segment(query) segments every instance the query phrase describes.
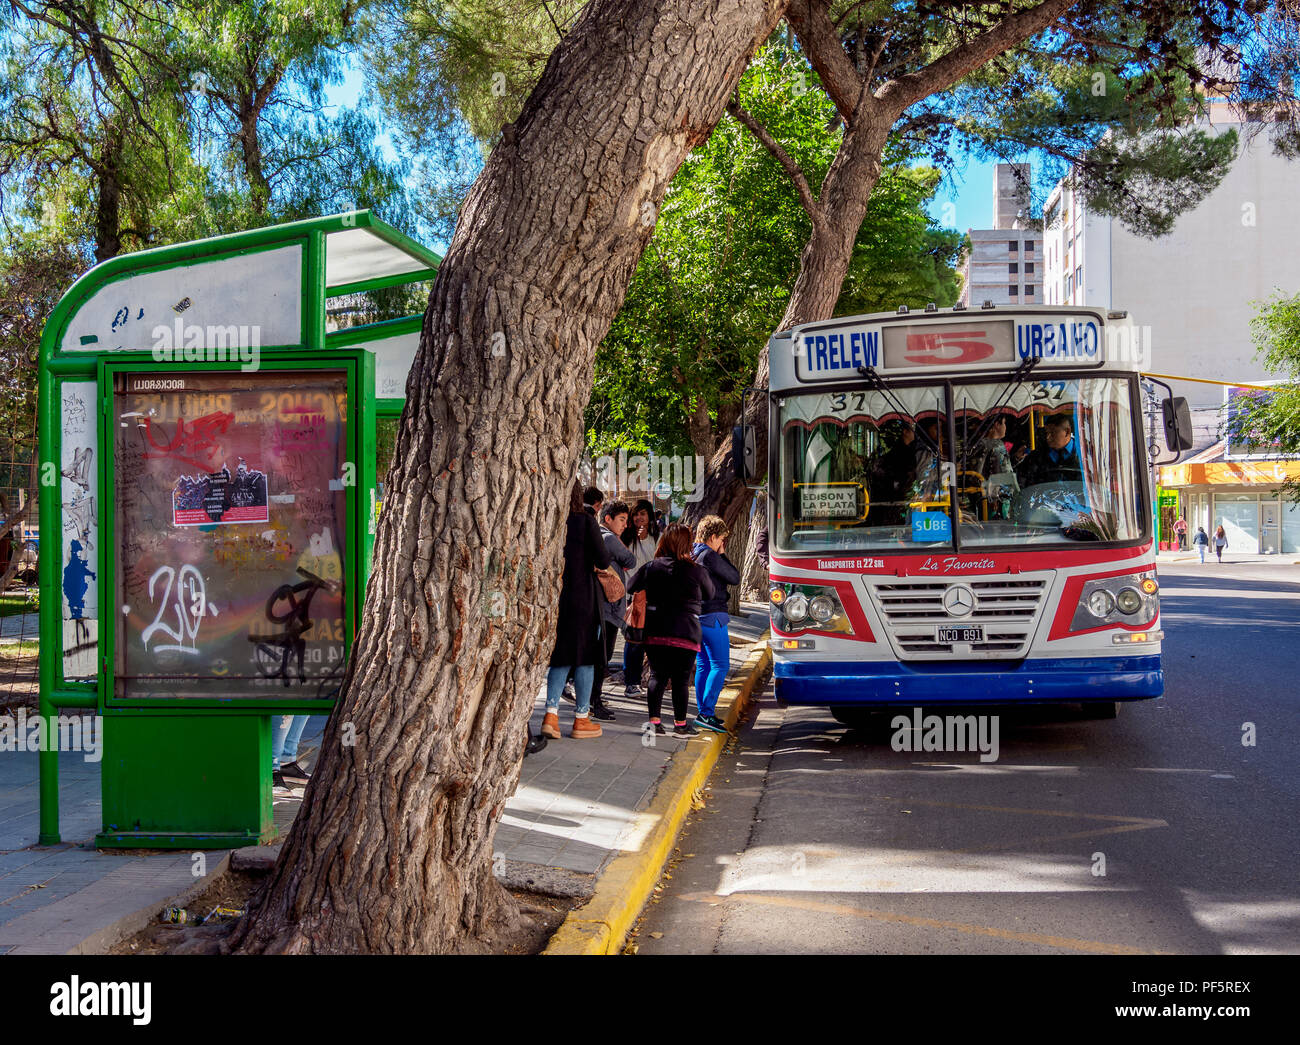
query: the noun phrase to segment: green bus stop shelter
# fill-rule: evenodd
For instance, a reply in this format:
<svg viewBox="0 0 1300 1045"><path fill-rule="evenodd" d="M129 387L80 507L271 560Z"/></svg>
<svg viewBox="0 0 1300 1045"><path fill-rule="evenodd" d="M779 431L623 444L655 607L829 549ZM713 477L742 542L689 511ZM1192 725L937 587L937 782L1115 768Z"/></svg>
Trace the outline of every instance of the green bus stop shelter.
<svg viewBox="0 0 1300 1045"><path fill-rule="evenodd" d="M337 697L362 606L381 488L378 433L399 417L423 319L419 315L332 329L330 301L432 278L440 257L363 210L117 256L92 268L67 291L46 324L39 352L40 523L40 713L46 719L93 710L102 716L102 846L172 848L238 846L272 837L271 715L329 712ZM49 743L40 755L41 845L58 843L58 752Z"/></svg>

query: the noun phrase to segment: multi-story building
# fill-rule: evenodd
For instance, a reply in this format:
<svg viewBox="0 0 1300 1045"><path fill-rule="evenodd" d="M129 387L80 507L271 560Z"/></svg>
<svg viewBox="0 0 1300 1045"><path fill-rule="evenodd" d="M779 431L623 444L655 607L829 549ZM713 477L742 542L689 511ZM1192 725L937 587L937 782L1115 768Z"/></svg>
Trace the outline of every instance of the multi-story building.
<svg viewBox="0 0 1300 1045"><path fill-rule="evenodd" d="M994 176L993 229L967 230L972 249L962 266L962 303L969 307L979 308L986 300L998 305L1042 304L1041 287L1043 257L1041 233L1030 227L1028 199L1029 164L997 164Z"/></svg>
<svg viewBox="0 0 1300 1045"><path fill-rule="evenodd" d="M1088 305L1127 310L1144 334L1148 374L1176 376L1169 384L1192 405L1198 446L1189 460L1161 470L1161 485L1179 495L1164 512L1166 528L1178 514L1210 533L1224 524L1231 552L1300 553L1300 512L1281 495L1281 482L1289 475L1300 475L1300 462L1269 460L1246 464L1225 449L1220 435L1226 384L1255 384L1271 377L1258 358L1250 327L1261 303L1280 292L1290 297L1300 292L1300 191L1300 165L1276 154L1262 133L1251 140L1250 129L1232 121L1225 107L1215 102L1200 128L1217 134L1233 128L1241 140L1238 157L1221 184L1196 207L1179 217L1171 234L1154 240L1136 236L1117 219L1089 212L1067 176L1048 194L1043 217L1044 280L1042 301L1047 305Z"/></svg>

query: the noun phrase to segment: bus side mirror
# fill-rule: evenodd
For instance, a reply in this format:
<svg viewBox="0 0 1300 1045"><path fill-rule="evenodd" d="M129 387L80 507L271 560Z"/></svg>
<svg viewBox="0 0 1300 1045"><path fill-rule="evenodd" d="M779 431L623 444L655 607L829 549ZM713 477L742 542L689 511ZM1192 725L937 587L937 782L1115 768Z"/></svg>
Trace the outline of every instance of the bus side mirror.
<svg viewBox="0 0 1300 1045"><path fill-rule="evenodd" d="M757 449L755 429L753 425L738 425L733 427L732 444L732 456L736 479L742 482L749 483L755 481L757 474L757 464L756 457Z"/></svg>
<svg viewBox="0 0 1300 1045"><path fill-rule="evenodd" d="M1181 397L1167 398L1162 401L1162 409L1166 444L1171 452L1181 453L1193 447L1193 432L1191 415L1186 399Z"/></svg>

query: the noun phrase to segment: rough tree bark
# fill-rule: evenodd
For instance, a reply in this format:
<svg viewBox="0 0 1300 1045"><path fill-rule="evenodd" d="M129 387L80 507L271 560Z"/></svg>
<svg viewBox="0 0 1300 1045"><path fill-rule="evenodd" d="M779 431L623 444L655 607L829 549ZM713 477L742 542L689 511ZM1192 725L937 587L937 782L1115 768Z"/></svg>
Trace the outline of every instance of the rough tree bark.
<svg viewBox="0 0 1300 1045"><path fill-rule="evenodd" d="M620 306L666 187L689 151L709 135L752 52L772 30L784 7L782 0L593 0L559 46L517 122L507 129L470 194L433 289L411 375L363 615L346 680L299 815L267 886L245 916L231 946L245 952L443 952L483 949L518 925L514 904L492 875L491 859L496 820L517 783L529 714L554 638L567 493L583 444L583 413L591 387L595 350Z"/></svg>
<svg viewBox="0 0 1300 1045"><path fill-rule="evenodd" d="M791 0L786 16L847 129L815 200L796 164L756 122L732 102L732 114L749 127L789 175L812 222L812 233L801 255L799 272L779 329L832 317L851 260L854 243L864 220L870 196L881 174L883 153L893 126L910 106L956 82L992 58L1044 29L1070 8L1074 0L1048 0L1002 19L988 30L945 53L917 71L888 80L873 91L847 54L831 19L827 0ZM734 529L747 528L752 491L734 478L730 433L726 432L707 469L702 499L687 506L684 520L693 525L706 514L718 514ZM767 462L767 398L753 395L747 402L743 423L755 425L760 468ZM740 590L751 591L766 581L750 532L746 548ZM768 347L764 345L758 361L755 386L766 390L769 378Z"/></svg>

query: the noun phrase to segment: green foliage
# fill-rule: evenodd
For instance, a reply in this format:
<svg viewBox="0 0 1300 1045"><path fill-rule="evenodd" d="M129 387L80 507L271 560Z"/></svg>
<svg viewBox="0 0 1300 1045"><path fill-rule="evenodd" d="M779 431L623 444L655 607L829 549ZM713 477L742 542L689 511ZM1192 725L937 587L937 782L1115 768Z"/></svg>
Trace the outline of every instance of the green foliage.
<svg viewBox="0 0 1300 1045"><path fill-rule="evenodd" d="M325 88L343 81L345 52L360 43L356 5L324 0L274 0L268 3L222 0L185 9L179 15L183 44L177 59L185 69L195 149L204 157L208 180L201 202L201 229L194 235L207 235L345 210L369 208L394 226L412 230L412 219L405 192L403 165L386 161L376 143L380 132L372 119L360 110L327 111Z"/></svg>
<svg viewBox="0 0 1300 1045"><path fill-rule="evenodd" d="M597 355L595 385L588 413L589 443L596 454L625 450L711 454L719 431L727 431L738 410L740 392L752 381L759 352L782 318L812 226L788 175L748 130L728 116L687 160L668 189L650 244L638 267L624 303ZM889 155L859 236L839 310L840 314L956 301L961 235L935 227L923 210L940 181L936 170L911 167L903 153ZM826 94L808 83L806 68L782 48L762 49L740 82L739 103L763 125L801 167L816 194L839 146L842 132Z"/></svg>
<svg viewBox="0 0 1300 1045"><path fill-rule="evenodd" d="M175 67L167 57L178 36L167 20L167 4L87 3L9 5L0 38L0 196L6 223L39 224L90 238L98 260L149 241L156 213L185 177L184 120Z"/></svg>
<svg viewBox="0 0 1300 1045"><path fill-rule="evenodd" d="M357 12L367 5L326 0L220 0L210 3L107 2L91 4L72 1L7 7L0 48L0 213L9 232L39 230L51 240L91 241L97 261L125 251L366 206L399 228L414 232L415 219L406 198L404 165L383 158L374 121L360 110L329 110L324 89L342 80L345 52L357 44Z"/></svg>
<svg viewBox="0 0 1300 1045"><path fill-rule="evenodd" d="M1076 3L1066 22L992 59L954 86L913 106L899 123L899 134L941 166L969 152L988 160L1036 160L1036 186L1025 185L1027 210L1041 203L1047 190L1068 173L1090 210L1115 217L1137 235L1152 237L1168 234L1180 214L1196 206L1221 182L1236 154L1237 136L1233 131L1217 136L1190 125L1206 107L1197 85L1206 82L1241 19L1228 8L1210 14L1194 3L1136 0L1131 4ZM882 28L863 29L863 45L870 45Z"/></svg>
<svg viewBox="0 0 1300 1045"><path fill-rule="evenodd" d="M1245 446L1252 451L1272 451L1283 457L1300 457L1300 295L1290 296L1279 294L1261 307L1252 324L1253 334L1261 360L1268 369L1282 375L1282 383L1268 391L1236 398L1233 411L1224 422L1224 434L1231 441ZM1287 493L1300 505L1300 485L1293 480L1287 483Z"/></svg>
<svg viewBox="0 0 1300 1045"><path fill-rule="evenodd" d="M394 128L394 143L411 164L407 180L419 219L438 239L450 240L460 205L482 166L483 157L504 126L516 118L562 35L585 5L584 0L376 0L362 15L367 46L360 54L366 64L368 87Z"/></svg>

